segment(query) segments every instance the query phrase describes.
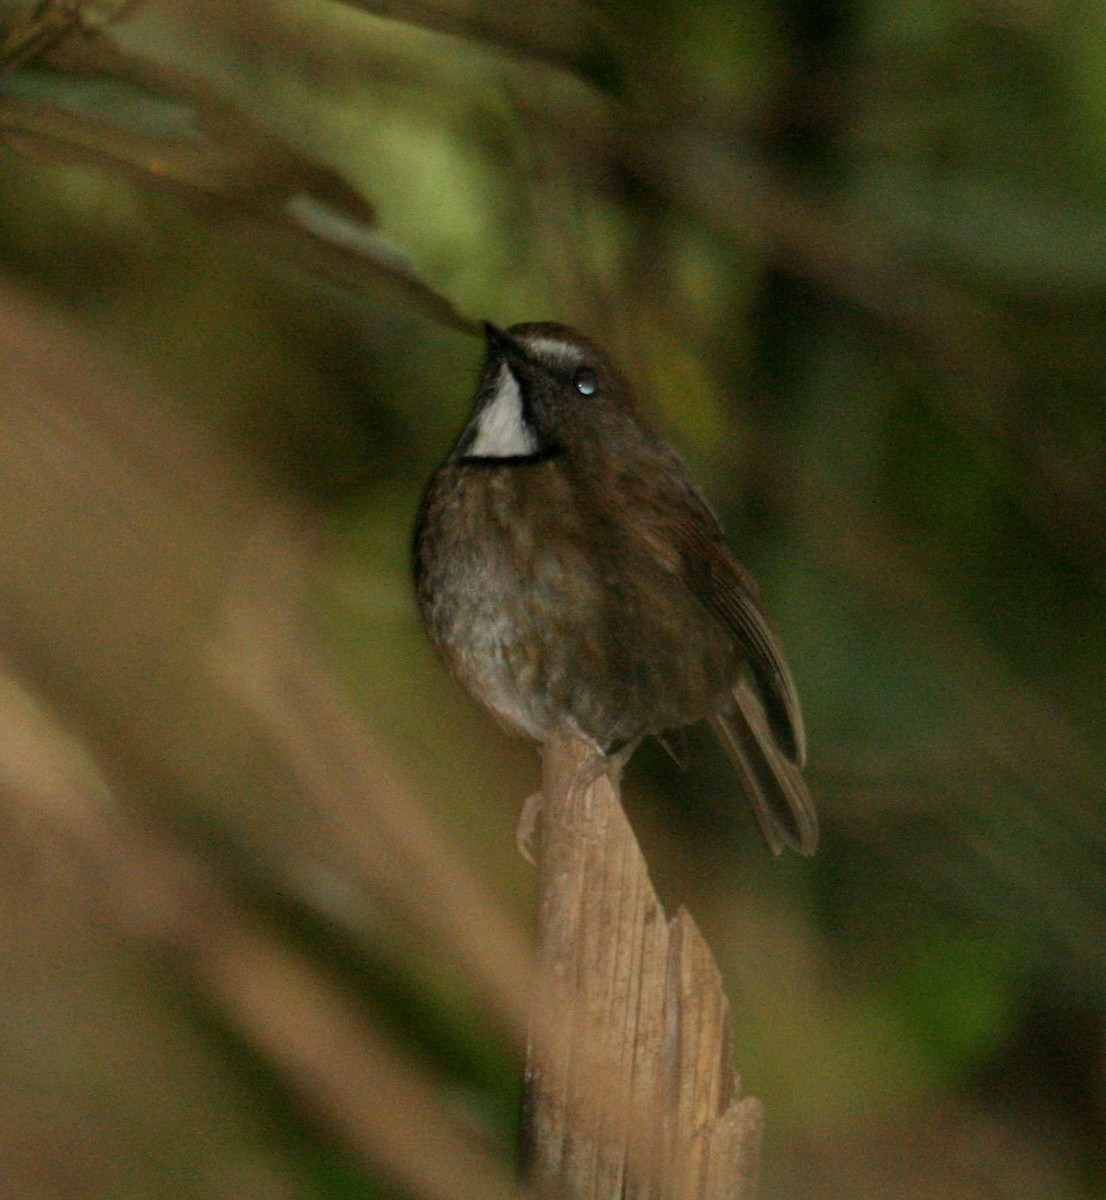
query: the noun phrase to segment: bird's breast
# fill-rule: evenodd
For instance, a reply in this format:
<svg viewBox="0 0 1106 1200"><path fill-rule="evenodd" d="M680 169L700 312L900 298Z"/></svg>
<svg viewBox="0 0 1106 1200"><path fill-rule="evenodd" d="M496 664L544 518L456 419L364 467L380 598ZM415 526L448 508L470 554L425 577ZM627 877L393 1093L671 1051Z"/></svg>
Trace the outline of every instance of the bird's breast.
<svg viewBox="0 0 1106 1200"><path fill-rule="evenodd" d="M733 652L727 638L678 577L634 541L631 526L624 525L552 462L497 467L447 466L432 485L415 545L419 596L430 632L458 679L509 726L540 741L566 721L604 746L696 719L709 712L734 675Z"/></svg>

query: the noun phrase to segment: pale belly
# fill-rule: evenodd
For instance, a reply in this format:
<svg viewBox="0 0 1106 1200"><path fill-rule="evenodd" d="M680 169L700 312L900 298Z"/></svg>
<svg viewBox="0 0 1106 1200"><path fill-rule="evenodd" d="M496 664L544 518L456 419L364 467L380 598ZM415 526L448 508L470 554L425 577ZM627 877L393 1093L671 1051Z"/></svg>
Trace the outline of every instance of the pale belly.
<svg viewBox="0 0 1106 1200"><path fill-rule="evenodd" d="M534 527L479 520L480 538L465 535L474 523L452 522L449 536L436 538L429 556L424 545L420 597L430 633L456 677L509 728L543 742L555 728L570 728L594 740L603 749L700 719L723 703L739 667L731 640L678 578L622 546L596 546L577 538L551 536L547 521L542 538L529 536Z"/></svg>

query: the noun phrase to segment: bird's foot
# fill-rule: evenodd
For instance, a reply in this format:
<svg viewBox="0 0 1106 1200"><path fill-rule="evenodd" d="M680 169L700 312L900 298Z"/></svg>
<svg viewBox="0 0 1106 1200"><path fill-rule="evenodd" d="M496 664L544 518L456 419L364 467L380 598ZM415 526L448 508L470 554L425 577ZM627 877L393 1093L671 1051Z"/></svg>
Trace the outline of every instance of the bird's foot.
<svg viewBox="0 0 1106 1200"><path fill-rule="evenodd" d="M570 795L574 798L586 799L586 793L599 778L606 774L613 788L617 791L624 768L645 735L639 735L613 753L605 753L597 748L579 767L570 785Z"/></svg>
<svg viewBox="0 0 1106 1200"><path fill-rule="evenodd" d="M577 770L569 786L569 799L586 802L587 792L600 777L607 774L613 788L617 791L624 768L642 739L643 735L635 738L613 754L607 754L597 748L584 761ZM533 850L540 824L544 799L543 793L539 791L528 796L524 802L516 829L516 844L521 855L530 865L536 865Z"/></svg>

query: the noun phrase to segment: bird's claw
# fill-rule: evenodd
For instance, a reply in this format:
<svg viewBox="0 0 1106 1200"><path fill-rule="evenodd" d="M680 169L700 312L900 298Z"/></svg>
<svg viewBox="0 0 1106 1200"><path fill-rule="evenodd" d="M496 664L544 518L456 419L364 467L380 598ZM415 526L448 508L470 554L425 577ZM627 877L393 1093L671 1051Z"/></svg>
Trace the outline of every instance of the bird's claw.
<svg viewBox="0 0 1106 1200"><path fill-rule="evenodd" d="M540 790L525 798L516 829L516 845L523 858L531 865L536 865L533 848L541 817L543 795Z"/></svg>

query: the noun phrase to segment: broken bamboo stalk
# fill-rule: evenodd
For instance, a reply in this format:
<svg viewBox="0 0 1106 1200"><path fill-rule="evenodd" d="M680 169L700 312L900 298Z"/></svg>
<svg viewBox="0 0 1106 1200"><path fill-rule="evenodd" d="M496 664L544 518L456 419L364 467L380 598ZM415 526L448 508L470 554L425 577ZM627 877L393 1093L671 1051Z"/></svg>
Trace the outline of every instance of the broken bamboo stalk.
<svg viewBox="0 0 1106 1200"><path fill-rule="evenodd" d="M683 908L669 921L653 889L641 851L623 812L615 783L605 774L586 789L572 786L594 749L579 739L553 739L544 748L538 936L539 988L528 1051L524 1121L526 1162L533 1183L576 1200L750 1200L754 1196L763 1116L759 1100L742 1097L733 1066L729 1007L713 957L690 915Z"/></svg>

